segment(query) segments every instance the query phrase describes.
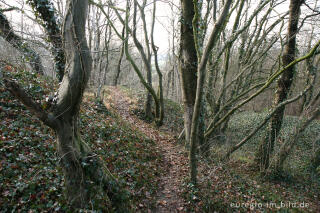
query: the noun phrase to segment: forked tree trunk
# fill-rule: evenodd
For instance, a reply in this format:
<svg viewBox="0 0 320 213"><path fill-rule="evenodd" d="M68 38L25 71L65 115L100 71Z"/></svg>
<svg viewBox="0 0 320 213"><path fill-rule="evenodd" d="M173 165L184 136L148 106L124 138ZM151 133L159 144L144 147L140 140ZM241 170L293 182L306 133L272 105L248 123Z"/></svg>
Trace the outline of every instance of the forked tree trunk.
<svg viewBox="0 0 320 213"><path fill-rule="evenodd" d="M264 139L262 141L256 154L255 163L260 166L260 169L263 173L269 166L270 156L274 149L274 144L280 132L284 115L285 105L277 110L272 117L270 123L269 128ZM282 61L284 67L293 62L295 58L296 44L296 35L298 31L298 26L300 11L300 7L303 1L303 0L290 0L289 19L287 37L288 41L285 48L285 52L283 54ZM277 88L274 100L274 106L276 106L282 102L286 100L292 84L294 75L294 67L292 66L283 73L277 83Z"/></svg>
<svg viewBox="0 0 320 213"><path fill-rule="evenodd" d="M213 48L216 44L221 32L224 28L225 24L228 19L228 15L232 0L227 0L224 5L222 12L219 18L215 24L213 29L209 37L208 42L199 61L199 64L197 69L198 75L197 81L196 96L194 108L193 112L191 129L190 136L190 149L189 156L190 176L191 182L196 185L197 182L197 161L196 152L198 136L197 133L199 127L200 115L200 111L203 97L204 83L205 78L206 74L206 66L211 52ZM192 24L194 31L197 24L195 21L198 20L197 15L199 18L199 13L198 10L195 14L194 21ZM197 57L200 57L200 50L196 47L197 53ZM194 1L194 7L197 8L197 2ZM198 39L195 38L196 42L194 43L198 43Z"/></svg>
<svg viewBox="0 0 320 213"><path fill-rule="evenodd" d="M104 197L110 196L111 200L116 200L117 195L111 193L117 191L110 186L114 185L115 180L104 168L98 157L89 149L81 139L77 127L77 122L80 105L84 90L88 82L92 65L92 61L87 44L85 34L85 24L88 1L69 0L64 25L64 31L63 35L68 69L59 89L57 106L56 110L57 124L55 128L58 138L58 151L61 158L61 165L65 175L67 194L68 198L72 205L82 208L87 207L90 201L96 197L99 193L107 192Z"/></svg>
<svg viewBox="0 0 320 213"><path fill-rule="evenodd" d="M90 149L81 139L78 129L78 115L84 91L87 85L91 70L92 60L87 44L85 33L85 25L88 2L88 0L68 0L63 34L67 65L63 79L58 92L57 102L53 107L53 112L48 112L44 110L14 82L5 80L6 88L28 107L28 109L47 125L54 129L57 135L57 148L61 166L64 174L65 181L66 193L69 204L75 208L97 208L102 211L107 212L114 208L118 211L125 211L127 206L116 180L104 165L97 155L93 153ZM94 206L99 203L103 206Z"/></svg>

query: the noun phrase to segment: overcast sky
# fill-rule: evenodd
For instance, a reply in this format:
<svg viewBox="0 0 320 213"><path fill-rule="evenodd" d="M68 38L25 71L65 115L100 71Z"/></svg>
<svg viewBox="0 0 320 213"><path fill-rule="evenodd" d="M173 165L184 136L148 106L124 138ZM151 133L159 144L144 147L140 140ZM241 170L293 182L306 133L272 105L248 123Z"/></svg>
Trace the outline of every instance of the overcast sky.
<svg viewBox="0 0 320 213"><path fill-rule="evenodd" d="M168 50L169 46L169 37L172 38L172 27L171 23L173 17L175 24L175 30L177 30L178 32L177 25L179 17L178 14L179 8L179 0L158 0L157 5L156 20L154 36L156 45L160 48L159 51L159 55L163 57L165 56ZM9 5L24 9L25 13L23 16L21 12L14 11L5 13L18 33L21 31L21 22L24 26L24 30L26 34L34 34L39 35L44 37L43 32L40 26L36 24L27 17L34 19L34 17L30 7L21 0L0 0L1 5L5 7ZM288 10L288 0L273 10L275 15L283 13ZM148 27L150 28L151 17L151 12L153 7L152 2L154 2L150 0L150 4L148 6L146 15ZM257 6L257 2L261 0L252 0L251 2L250 10L254 10ZM118 0L117 3L121 8L125 8L125 0L120 0L124 3L122 3ZM310 6L314 7L315 0L307 0ZM305 7L302 13L302 17L304 12L311 12ZM116 22L116 24L121 30L121 24ZM209 29L209 33L212 26L210 24ZM171 4L174 11L172 14ZM306 28L310 28L310 23L308 27L306 24ZM140 33L140 38L143 39L143 37ZM56 2L60 0L52 0ZM230 26L233 24L231 23L228 25ZM138 30L137 33L142 32ZM168 2L174 3L170 4ZM116 38L116 35L113 36Z"/></svg>

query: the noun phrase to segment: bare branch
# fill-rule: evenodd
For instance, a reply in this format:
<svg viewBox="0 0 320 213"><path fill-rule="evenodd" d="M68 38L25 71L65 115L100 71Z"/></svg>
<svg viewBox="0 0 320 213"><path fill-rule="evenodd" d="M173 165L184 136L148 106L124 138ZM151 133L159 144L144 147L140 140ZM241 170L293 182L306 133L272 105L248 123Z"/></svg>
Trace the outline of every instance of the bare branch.
<svg viewBox="0 0 320 213"><path fill-rule="evenodd" d="M33 113L33 114L47 125L53 128L56 126L56 121L52 113L49 113L42 109L40 105L33 100L31 96L29 96L27 92L20 87L16 82L7 80L8 79L4 79L4 83L7 90L20 101L26 106L29 111Z"/></svg>

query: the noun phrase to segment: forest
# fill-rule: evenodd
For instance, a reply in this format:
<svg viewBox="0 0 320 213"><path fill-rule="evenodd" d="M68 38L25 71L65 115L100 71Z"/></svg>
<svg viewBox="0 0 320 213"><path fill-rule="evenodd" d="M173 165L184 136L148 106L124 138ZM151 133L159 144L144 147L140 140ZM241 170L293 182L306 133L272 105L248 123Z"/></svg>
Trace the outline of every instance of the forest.
<svg viewBox="0 0 320 213"><path fill-rule="evenodd" d="M169 212L320 212L320 74L320 1L316 0L0 0L0 212Z"/></svg>

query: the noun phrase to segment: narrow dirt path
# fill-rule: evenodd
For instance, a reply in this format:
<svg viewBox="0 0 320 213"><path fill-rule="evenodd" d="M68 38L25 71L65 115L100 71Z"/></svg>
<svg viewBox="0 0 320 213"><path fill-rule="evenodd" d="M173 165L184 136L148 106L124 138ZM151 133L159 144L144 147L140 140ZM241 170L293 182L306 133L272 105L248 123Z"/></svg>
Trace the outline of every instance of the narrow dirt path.
<svg viewBox="0 0 320 213"><path fill-rule="evenodd" d="M150 124L146 123L130 113L130 107L135 101L126 96L118 87L108 87L108 93L104 97L104 103L107 107L111 107L118 111L119 115L125 120L131 124L133 128L143 133L148 137L154 140L157 144L155 148L161 150L164 156L164 171L166 172L159 177L160 183L160 189L157 194L156 203L156 209L149 210L151 212L167 213L180 212L186 212L185 208L186 204L181 195L181 186L183 178L187 176L188 167L187 158L184 154L182 148L174 144L174 138L168 133L160 132Z"/></svg>

